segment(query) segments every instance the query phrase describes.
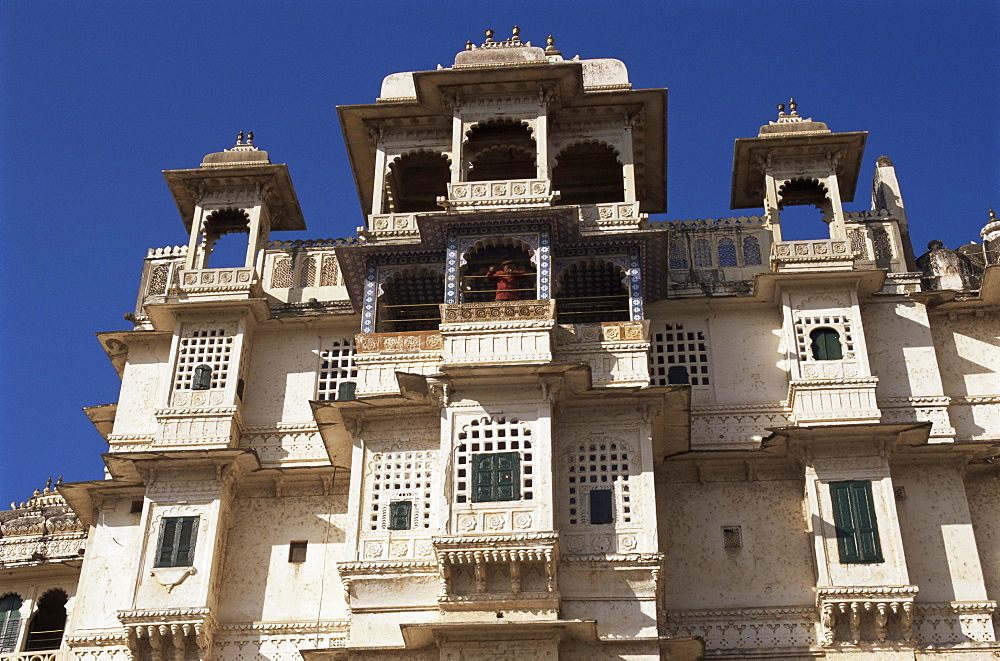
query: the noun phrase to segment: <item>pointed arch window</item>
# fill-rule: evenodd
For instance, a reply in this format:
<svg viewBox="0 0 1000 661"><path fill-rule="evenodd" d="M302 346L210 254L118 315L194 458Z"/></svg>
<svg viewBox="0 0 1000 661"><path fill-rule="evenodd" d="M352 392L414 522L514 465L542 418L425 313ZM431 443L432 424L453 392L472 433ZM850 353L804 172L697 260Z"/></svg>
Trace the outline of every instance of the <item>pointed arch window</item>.
<svg viewBox="0 0 1000 661"><path fill-rule="evenodd" d="M757 265L761 265L761 250L759 240L753 236L748 236L744 238L743 245L744 264L747 266Z"/></svg>
<svg viewBox="0 0 1000 661"><path fill-rule="evenodd" d="M25 651L55 650L60 647L65 627L67 595L61 590L53 590L46 593L38 602L38 609L31 622L25 646Z"/></svg>
<svg viewBox="0 0 1000 661"><path fill-rule="evenodd" d="M718 252L718 261L719 267L738 267L737 258L736 247L733 241L729 237L724 237L719 240L717 248Z"/></svg>
<svg viewBox="0 0 1000 661"><path fill-rule="evenodd" d="M840 336L838 332L831 328L816 328L810 334L812 354L814 360L841 360L843 356L842 346L840 340Z"/></svg>

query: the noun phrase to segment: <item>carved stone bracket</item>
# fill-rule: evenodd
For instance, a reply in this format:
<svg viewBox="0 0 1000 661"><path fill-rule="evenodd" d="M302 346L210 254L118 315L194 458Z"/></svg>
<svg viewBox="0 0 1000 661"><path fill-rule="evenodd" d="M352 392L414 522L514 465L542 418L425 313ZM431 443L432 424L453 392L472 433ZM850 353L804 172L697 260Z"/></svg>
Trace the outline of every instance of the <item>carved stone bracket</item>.
<svg viewBox="0 0 1000 661"><path fill-rule="evenodd" d="M848 642L854 644L865 642L884 643L889 636L891 622L893 631L898 630L899 639L905 643L913 643L914 601L919 588L915 586L822 587L817 589L817 604L822 632L822 646L831 646L838 642ZM874 640L863 640L863 631L873 631Z"/></svg>

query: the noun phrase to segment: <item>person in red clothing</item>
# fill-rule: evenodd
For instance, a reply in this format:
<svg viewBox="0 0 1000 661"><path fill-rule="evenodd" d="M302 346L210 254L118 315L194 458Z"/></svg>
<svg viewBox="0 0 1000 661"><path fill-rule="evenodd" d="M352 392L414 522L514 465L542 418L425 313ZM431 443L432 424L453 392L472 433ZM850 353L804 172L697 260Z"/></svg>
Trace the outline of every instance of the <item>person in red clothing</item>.
<svg viewBox="0 0 1000 661"><path fill-rule="evenodd" d="M519 271L514 269L514 260L504 260L501 265L501 270L498 270L496 266L490 266L485 277L485 282L496 285L496 290L495 301L506 301L517 300L520 298L518 289L518 285L521 279L526 275L526 271Z"/></svg>

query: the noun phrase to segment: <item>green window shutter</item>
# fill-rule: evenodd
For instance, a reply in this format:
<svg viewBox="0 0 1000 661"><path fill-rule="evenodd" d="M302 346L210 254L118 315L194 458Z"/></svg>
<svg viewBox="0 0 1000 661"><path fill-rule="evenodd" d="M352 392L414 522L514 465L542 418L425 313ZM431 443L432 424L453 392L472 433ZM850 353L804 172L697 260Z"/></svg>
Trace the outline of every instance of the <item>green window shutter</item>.
<svg viewBox="0 0 1000 661"><path fill-rule="evenodd" d="M159 567L189 566L193 564L193 556L197 534L198 517L164 517L161 522L157 551L154 566Z"/></svg>
<svg viewBox="0 0 1000 661"><path fill-rule="evenodd" d="M883 562L882 553L878 533L872 491L870 482L855 482L852 488L852 502L857 513L856 526L856 534L863 562Z"/></svg>
<svg viewBox="0 0 1000 661"><path fill-rule="evenodd" d="M507 453L475 454L472 457L472 502L490 502L520 500L519 452L509 452Z"/></svg>
<svg viewBox="0 0 1000 661"><path fill-rule="evenodd" d="M819 328L814 330L809 334L812 341L813 360L841 360L843 356L839 333L835 330L831 328Z"/></svg>
<svg viewBox="0 0 1000 661"><path fill-rule="evenodd" d="M843 564L872 563L883 562L875 515L871 484L868 480L830 483L830 487L840 560Z"/></svg>
<svg viewBox="0 0 1000 661"><path fill-rule="evenodd" d="M409 530L411 526L412 501L395 501L390 503L389 530Z"/></svg>
<svg viewBox="0 0 1000 661"><path fill-rule="evenodd" d="M20 614L19 609L22 604L21 599L17 596L13 594L8 594L0 600L0 653L9 653L15 651L20 622Z"/></svg>

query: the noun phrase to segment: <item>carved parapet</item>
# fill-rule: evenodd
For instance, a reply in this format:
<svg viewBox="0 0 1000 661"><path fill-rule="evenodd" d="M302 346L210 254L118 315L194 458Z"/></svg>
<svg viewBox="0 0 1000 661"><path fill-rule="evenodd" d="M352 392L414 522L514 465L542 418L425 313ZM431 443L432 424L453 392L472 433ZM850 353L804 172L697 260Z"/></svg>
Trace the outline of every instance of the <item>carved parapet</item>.
<svg viewBox="0 0 1000 661"><path fill-rule="evenodd" d="M389 333L378 333L360 334L356 336L357 354L404 353L434 353L439 355L443 349L443 341L440 331L412 331L411 332Z"/></svg>
<svg viewBox="0 0 1000 661"><path fill-rule="evenodd" d="M419 231L415 214L391 213L389 214L374 214L369 217L368 228L358 233L370 242L374 241L396 239L419 239Z"/></svg>
<svg viewBox="0 0 1000 661"><path fill-rule="evenodd" d="M816 604L819 614L822 634L821 645L828 646L845 642L856 644L864 642L883 643L891 637L897 642L912 643L914 636L914 601L919 588L915 586L857 586L853 587L839 587L817 588Z"/></svg>
<svg viewBox="0 0 1000 661"><path fill-rule="evenodd" d="M158 424L158 432L152 444L159 450L164 446L181 446L186 447L197 446L197 450L209 447L234 447L240 433L240 417L236 406L220 406L209 408L184 408L176 407L156 410L154 414Z"/></svg>
<svg viewBox="0 0 1000 661"><path fill-rule="evenodd" d="M607 322L556 327L555 361L562 363L584 363L591 366L592 380L595 385L647 385L649 380L648 363L648 322L641 321Z"/></svg>
<svg viewBox="0 0 1000 661"><path fill-rule="evenodd" d="M439 607L446 610L492 609L497 608L557 609L559 604L556 573L560 558L558 533L523 533L492 535L433 537L432 543L437 562L440 581Z"/></svg>
<svg viewBox="0 0 1000 661"><path fill-rule="evenodd" d="M253 267L234 267L230 268L187 269L180 271L179 282L176 286L177 293L192 298L206 298L212 300L255 298L262 296L262 292L259 279Z"/></svg>
<svg viewBox="0 0 1000 661"><path fill-rule="evenodd" d="M438 204L449 211L477 210L487 208L501 208L523 206L535 207L550 206L559 198L559 193L551 190L551 181L547 179L526 179L524 180L507 180L452 183L448 183L448 196L438 197Z"/></svg>
<svg viewBox="0 0 1000 661"><path fill-rule="evenodd" d="M817 423L831 424L840 423L845 424L877 421L882 417L874 396L878 379L871 377L853 379L849 378L835 379L795 380L790 382L788 399L794 421L799 425Z"/></svg>
<svg viewBox="0 0 1000 661"><path fill-rule="evenodd" d="M785 241L773 244L772 260L772 268L778 272L845 270L853 269L855 256L848 240L836 239L821 240Z"/></svg>
<svg viewBox="0 0 1000 661"><path fill-rule="evenodd" d="M67 658L67 654L59 650L52 650L48 651L20 652L0 654L0 661L62 661Z"/></svg>
<svg viewBox="0 0 1000 661"><path fill-rule="evenodd" d="M734 656L736 651L753 651L766 650L771 654L782 648L805 648L816 644L816 610L808 606L787 607L759 607L705 610L682 610L664 612L662 629L671 637L698 636L704 637L706 649L724 649Z"/></svg>
<svg viewBox="0 0 1000 661"><path fill-rule="evenodd" d="M646 220L646 214L639 214L639 202L619 202L615 203L589 204L580 206L579 217L582 232L616 231L638 229L642 221Z"/></svg>
<svg viewBox="0 0 1000 661"><path fill-rule="evenodd" d="M14 504L11 510L0 511L0 564L33 564L79 558L87 540L86 527L62 496L54 490L50 479L44 490L36 490L32 498L18 505Z"/></svg>
<svg viewBox="0 0 1000 661"><path fill-rule="evenodd" d="M205 660L211 657L212 640L218 624L208 608L191 608L187 609L142 610L118 611L117 615L126 632L126 643L134 658L148 657L153 661L167 661L187 658L190 649L196 650L198 660Z"/></svg>
<svg viewBox="0 0 1000 661"><path fill-rule="evenodd" d="M444 342L444 362L451 365L548 363L552 361L552 331L555 325L555 301L500 301L481 303L441 304L442 322L440 327Z"/></svg>

